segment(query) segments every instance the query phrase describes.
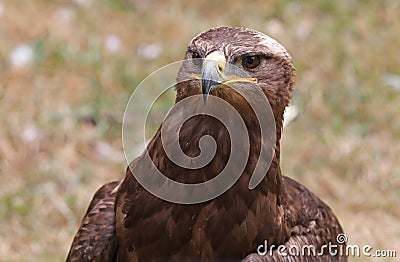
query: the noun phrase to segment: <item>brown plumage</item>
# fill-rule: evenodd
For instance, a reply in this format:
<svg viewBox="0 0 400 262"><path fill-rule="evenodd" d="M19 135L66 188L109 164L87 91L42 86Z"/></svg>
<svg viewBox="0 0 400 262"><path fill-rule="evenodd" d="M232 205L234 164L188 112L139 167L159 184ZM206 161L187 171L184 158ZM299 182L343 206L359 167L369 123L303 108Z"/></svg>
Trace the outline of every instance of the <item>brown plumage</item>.
<svg viewBox="0 0 400 262"><path fill-rule="evenodd" d="M189 45L182 68L178 75L177 94L177 102L187 97L204 93L204 88L197 79L181 81L184 75L198 73L192 63L192 58L206 58L212 53L222 54L227 61L247 71L250 76L255 78L270 103L275 120L276 144L261 143L260 127L254 113L245 99L234 90L227 88L215 88L209 93L223 99L232 105L242 117L249 131L250 153L245 170L237 182L226 192L217 198L203 203L187 205L171 203L158 198L145 190L132 175L132 171L151 178L155 172L143 161L144 155L134 160L128 169L124 180L107 184L97 191L91 203L72 244L67 261L232 261L242 260L247 261L346 261L346 256L332 256L325 252L323 256L284 257L275 249L264 256L256 254L257 247L267 241L268 245L302 246L311 243L318 252L323 244L337 244L336 236L343 231L331 209L306 188L290 178L282 176L280 166L280 141L284 111L290 100L294 84L294 70L290 56L280 44L259 32L244 28L218 27L207 31L194 38ZM199 154L199 139L205 135L211 135L216 141L218 148L213 160L203 168L191 170L177 166L167 157L162 145L159 129L147 147L149 155L156 166L167 177L183 183L197 183L209 180L221 172L231 153L229 133L222 124L212 117L202 115L191 118L183 125L179 134L180 144L183 152L192 157ZM261 150L267 150L270 146L274 151L273 159L265 177L255 189L249 190L249 181ZM243 92L252 92L244 88ZM178 115L171 114L178 119Z"/></svg>

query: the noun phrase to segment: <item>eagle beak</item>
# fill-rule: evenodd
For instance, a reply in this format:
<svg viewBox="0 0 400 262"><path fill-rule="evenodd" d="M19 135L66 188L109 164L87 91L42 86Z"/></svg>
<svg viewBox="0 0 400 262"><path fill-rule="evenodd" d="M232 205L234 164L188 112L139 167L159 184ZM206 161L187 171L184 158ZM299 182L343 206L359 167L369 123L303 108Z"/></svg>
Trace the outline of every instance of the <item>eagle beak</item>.
<svg viewBox="0 0 400 262"><path fill-rule="evenodd" d="M208 96L211 91L219 87L226 79L223 73L225 69L226 61L224 54L218 51L214 51L205 58L203 65L201 78L201 82L204 105L207 103Z"/></svg>
<svg viewBox="0 0 400 262"><path fill-rule="evenodd" d="M220 87L230 87L229 85L236 82L245 82L254 84L258 82L256 78L245 78L235 75L229 76L225 74L226 63L226 59L224 54L218 51L214 51L207 56L204 60L202 71L201 80L201 86L203 97L204 104L206 105L208 98L211 91Z"/></svg>

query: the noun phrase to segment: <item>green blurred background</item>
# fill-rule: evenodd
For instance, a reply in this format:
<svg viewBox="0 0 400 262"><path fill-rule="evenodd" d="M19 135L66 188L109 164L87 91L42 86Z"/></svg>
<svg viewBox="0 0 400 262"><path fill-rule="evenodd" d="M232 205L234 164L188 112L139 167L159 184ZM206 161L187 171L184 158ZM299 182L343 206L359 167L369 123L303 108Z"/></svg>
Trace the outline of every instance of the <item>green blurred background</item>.
<svg viewBox="0 0 400 262"><path fill-rule="evenodd" d="M181 59L191 38L208 28L223 25L250 27L265 33L280 41L293 56L297 70L297 83L292 104L297 112L296 116L285 129L282 141L282 167L284 174L295 178L303 183L330 205L339 218L349 238L349 244L368 244L377 249L396 249L400 258L400 177L399 173L400 145L400 1L343 1L321 0L299 1L190 1L84 0L0 0L0 175L0 261L60 261L64 259L75 232L94 192L103 183L123 177L126 166L122 151L121 126L124 109L130 95L138 83L150 73L164 65ZM350 261L366 261L364 256ZM389 261L375 258L370 260Z"/></svg>

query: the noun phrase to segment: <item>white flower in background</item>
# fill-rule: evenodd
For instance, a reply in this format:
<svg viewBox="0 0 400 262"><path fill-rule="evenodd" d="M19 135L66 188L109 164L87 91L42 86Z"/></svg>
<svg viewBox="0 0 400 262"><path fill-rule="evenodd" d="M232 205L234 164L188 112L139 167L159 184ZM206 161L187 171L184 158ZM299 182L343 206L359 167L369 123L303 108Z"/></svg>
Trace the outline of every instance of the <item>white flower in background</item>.
<svg viewBox="0 0 400 262"><path fill-rule="evenodd" d="M121 40L118 36L114 35L108 35L105 41L105 46L106 50L110 53L116 53L121 47Z"/></svg>
<svg viewBox="0 0 400 262"><path fill-rule="evenodd" d="M152 43L154 44L143 45L139 46L138 50L137 52L139 57L144 60L152 60L160 56L161 55L163 50L161 44L157 43Z"/></svg>
<svg viewBox="0 0 400 262"><path fill-rule="evenodd" d="M33 62L34 58L34 52L31 46L30 46L26 44L22 44L17 46L11 51L10 57L9 59L12 66L16 68L20 68L28 66Z"/></svg>
<svg viewBox="0 0 400 262"><path fill-rule="evenodd" d="M21 138L26 142L32 142L36 140L42 136L42 132L40 129L33 125L29 125L23 130L21 134Z"/></svg>
<svg viewBox="0 0 400 262"><path fill-rule="evenodd" d="M382 76L382 80L383 84L392 87L394 90L399 91L400 91L400 75L392 74L391 74L387 73L389 74L385 74Z"/></svg>

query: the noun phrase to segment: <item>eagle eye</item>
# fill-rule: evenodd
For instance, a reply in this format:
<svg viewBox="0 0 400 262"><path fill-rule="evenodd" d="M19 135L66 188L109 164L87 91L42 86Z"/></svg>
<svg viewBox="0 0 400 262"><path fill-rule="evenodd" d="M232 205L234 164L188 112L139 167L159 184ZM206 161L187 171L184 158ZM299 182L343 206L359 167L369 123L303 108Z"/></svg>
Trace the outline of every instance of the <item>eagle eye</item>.
<svg viewBox="0 0 400 262"><path fill-rule="evenodd" d="M254 55L250 56L247 56L242 59L242 64L245 69L253 69L259 66L261 60L259 56L255 56Z"/></svg>
<svg viewBox="0 0 400 262"><path fill-rule="evenodd" d="M192 52L192 58L193 64L198 65L196 66L201 66L202 64L202 57L199 53L195 52Z"/></svg>

